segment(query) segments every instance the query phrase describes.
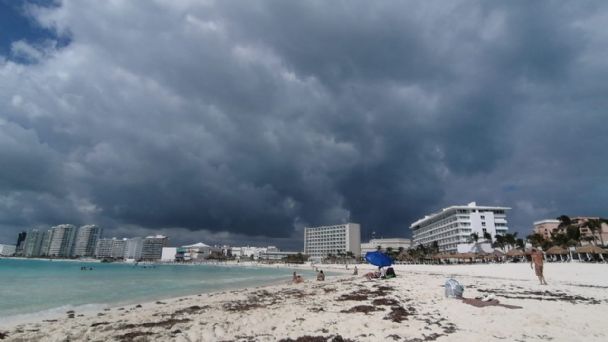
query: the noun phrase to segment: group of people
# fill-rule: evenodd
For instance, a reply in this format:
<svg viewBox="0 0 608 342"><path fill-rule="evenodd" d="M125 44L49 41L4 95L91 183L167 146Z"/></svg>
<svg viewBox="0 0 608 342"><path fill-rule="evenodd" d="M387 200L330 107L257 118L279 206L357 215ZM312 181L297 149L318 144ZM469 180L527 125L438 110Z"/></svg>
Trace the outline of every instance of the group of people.
<svg viewBox="0 0 608 342"><path fill-rule="evenodd" d="M293 272L292 283L294 283L295 284L304 282L304 278L300 275L298 275L295 271ZM317 281L324 281L325 279L325 275L323 271L321 270L320 269L317 273Z"/></svg>
<svg viewBox="0 0 608 342"><path fill-rule="evenodd" d="M396 274L393 268L393 267L388 266L390 267L385 268L383 267L378 267L378 270L373 272L369 272L364 275L368 280L375 279L386 279L395 278Z"/></svg>

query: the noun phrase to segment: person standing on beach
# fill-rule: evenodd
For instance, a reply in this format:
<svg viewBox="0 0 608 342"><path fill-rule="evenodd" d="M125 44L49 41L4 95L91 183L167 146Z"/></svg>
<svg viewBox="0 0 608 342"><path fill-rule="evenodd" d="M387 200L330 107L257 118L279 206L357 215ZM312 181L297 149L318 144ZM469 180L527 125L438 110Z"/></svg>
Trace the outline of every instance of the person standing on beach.
<svg viewBox="0 0 608 342"><path fill-rule="evenodd" d="M541 285L548 285L544 277L543 272L543 262L544 264L543 256L542 252L535 248L532 249L531 260L531 265L530 263L531 268L534 268L536 276L538 277Z"/></svg>

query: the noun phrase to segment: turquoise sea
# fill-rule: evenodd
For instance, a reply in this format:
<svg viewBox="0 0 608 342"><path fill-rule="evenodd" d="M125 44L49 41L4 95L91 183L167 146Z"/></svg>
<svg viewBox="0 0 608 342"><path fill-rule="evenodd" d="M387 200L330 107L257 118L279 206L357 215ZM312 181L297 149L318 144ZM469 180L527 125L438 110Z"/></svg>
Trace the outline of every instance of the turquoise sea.
<svg viewBox="0 0 608 342"><path fill-rule="evenodd" d="M293 271L285 268L224 266L212 265L136 265L121 263L92 263L80 262L16 259L0 259L0 324L16 316L38 313L64 312L70 309L95 309L112 305L119 305L220 290L250 287L290 280ZM297 271L310 280L314 275L313 271ZM88 270L80 270L84 266Z"/></svg>

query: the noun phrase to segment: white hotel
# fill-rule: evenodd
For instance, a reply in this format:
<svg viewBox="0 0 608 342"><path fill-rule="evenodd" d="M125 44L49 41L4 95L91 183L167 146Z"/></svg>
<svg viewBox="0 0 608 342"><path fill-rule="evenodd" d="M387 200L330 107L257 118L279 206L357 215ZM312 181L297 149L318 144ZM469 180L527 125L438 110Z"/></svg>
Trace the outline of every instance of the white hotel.
<svg viewBox="0 0 608 342"><path fill-rule="evenodd" d="M354 256L359 256L361 248L360 225L356 223L346 223L337 225L313 227L306 227L304 233L304 254L314 258L320 258L325 257L329 254L337 255L339 253L352 252Z"/></svg>
<svg viewBox="0 0 608 342"><path fill-rule="evenodd" d="M506 216L506 211L511 209L507 207L478 206L474 201L465 206L452 206L444 209L440 212L429 215L411 224L410 228L413 232L413 241L414 247L420 244L425 245L430 245L437 240L440 252L457 252L457 244L467 243L472 233L477 233L481 240L485 232L490 233L494 242L496 235L503 235L508 231Z"/></svg>

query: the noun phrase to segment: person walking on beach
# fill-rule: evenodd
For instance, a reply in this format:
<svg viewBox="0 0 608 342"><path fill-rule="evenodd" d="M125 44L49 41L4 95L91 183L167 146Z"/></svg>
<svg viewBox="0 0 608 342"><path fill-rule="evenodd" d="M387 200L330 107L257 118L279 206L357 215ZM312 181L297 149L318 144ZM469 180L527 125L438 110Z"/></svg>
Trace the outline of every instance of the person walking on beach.
<svg viewBox="0 0 608 342"><path fill-rule="evenodd" d="M535 248L533 248L531 254L531 265L530 263L531 268L534 268L536 276L537 276L539 280L541 285L548 285L544 277L543 272L543 262L544 264L543 256L542 252Z"/></svg>

